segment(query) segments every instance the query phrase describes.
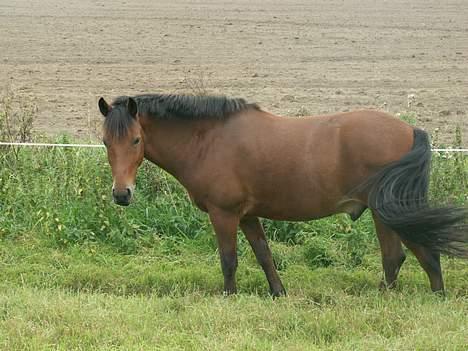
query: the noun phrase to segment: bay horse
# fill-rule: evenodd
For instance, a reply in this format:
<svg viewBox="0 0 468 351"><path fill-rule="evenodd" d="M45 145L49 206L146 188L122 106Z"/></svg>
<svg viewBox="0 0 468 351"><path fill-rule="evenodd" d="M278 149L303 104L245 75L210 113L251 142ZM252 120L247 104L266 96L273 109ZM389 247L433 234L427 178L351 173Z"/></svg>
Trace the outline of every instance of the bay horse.
<svg viewBox="0 0 468 351"><path fill-rule="evenodd" d="M279 117L265 111L255 104L222 96L198 96L154 94L118 98L109 105L102 97L98 104L104 118L103 137L113 177L112 197L118 205L129 205L134 192L137 169L145 157L171 174L186 188L193 203L208 214L216 235L224 281L224 293L236 293L235 275L237 266L236 242L238 226L243 231L265 273L273 296L285 295L285 290L277 272L259 217L278 220L299 221L316 219L345 212L356 221L367 208L371 210L381 250L384 277L380 288L394 287L401 266L405 259L402 242L412 251L427 274L433 291L444 291L440 261L440 253L468 258L468 239L467 212L465 207L431 207L427 199L431 155L430 144L427 133L383 112L367 110L301 118Z"/></svg>

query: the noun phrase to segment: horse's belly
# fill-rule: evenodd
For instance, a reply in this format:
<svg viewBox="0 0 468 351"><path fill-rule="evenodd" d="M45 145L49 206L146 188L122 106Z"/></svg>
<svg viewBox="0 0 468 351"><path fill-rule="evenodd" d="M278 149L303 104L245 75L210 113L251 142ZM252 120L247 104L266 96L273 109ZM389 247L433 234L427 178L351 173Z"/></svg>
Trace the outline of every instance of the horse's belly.
<svg viewBox="0 0 468 351"><path fill-rule="evenodd" d="M274 210L262 208L258 208L246 213L250 216L265 218L274 220L287 221L306 221L326 217L332 215L336 213L335 211L323 211L323 209L320 211L313 211L309 210L299 211L290 211Z"/></svg>
<svg viewBox="0 0 468 351"><path fill-rule="evenodd" d="M304 189L297 191L288 191L284 192L276 190L267 195L257 198L252 199L250 208L247 209L247 214L255 216L277 220L281 220L300 221L320 218L328 216L338 212L338 203L342 197L338 193L321 194L317 192L311 192Z"/></svg>

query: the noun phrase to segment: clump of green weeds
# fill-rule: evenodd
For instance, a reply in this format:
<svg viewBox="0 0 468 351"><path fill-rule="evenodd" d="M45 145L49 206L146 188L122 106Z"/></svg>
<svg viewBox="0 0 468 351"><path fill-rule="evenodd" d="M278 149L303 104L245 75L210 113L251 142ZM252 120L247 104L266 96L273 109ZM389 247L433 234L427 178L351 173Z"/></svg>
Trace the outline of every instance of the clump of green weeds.
<svg viewBox="0 0 468 351"><path fill-rule="evenodd" d="M7 88L5 93L0 97L0 141L5 142L27 142L32 140L32 131L34 119L37 113L37 105L31 99L21 99L16 96L10 88ZM0 145L0 157L11 166L12 166L18 156L18 147L13 145Z"/></svg>

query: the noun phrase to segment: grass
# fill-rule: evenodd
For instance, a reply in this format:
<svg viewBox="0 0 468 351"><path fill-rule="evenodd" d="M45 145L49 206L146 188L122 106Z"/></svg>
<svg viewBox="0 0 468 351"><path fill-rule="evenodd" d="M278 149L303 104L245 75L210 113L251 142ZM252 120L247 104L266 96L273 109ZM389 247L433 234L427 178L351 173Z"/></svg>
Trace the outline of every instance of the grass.
<svg viewBox="0 0 468 351"><path fill-rule="evenodd" d="M339 267L311 268L303 262L292 263L280 273L289 290L288 298L273 300L266 295L266 283L262 272L253 262L252 254L241 255L238 279L241 292L236 296L226 298L221 296L221 275L215 251L197 252L190 244L196 238L179 241L168 254L159 246L131 255L118 253L101 245L88 247L74 246L53 249L31 240L2 242L1 263L3 277L0 286L0 349L11 350L188 350L250 350L379 349L464 350L467 341L468 283L468 267L464 261L445 258L444 263L449 294L445 299L429 293L426 278L411 257L403 270L399 290L383 293L377 291L377 280L380 275L378 252L369 255L363 264L353 269ZM285 244L273 242L273 249L281 252ZM292 260L293 252L285 254Z"/></svg>
<svg viewBox="0 0 468 351"><path fill-rule="evenodd" d="M429 350L464 350L468 342L468 265L466 261L444 257L443 265L448 293L446 298L431 295L427 277L411 254L403 267L398 289L382 293L377 288L381 276L380 255L370 216L366 215L355 223L341 215L318 221L299 223L264 221L281 277L289 293L287 298L272 300L267 293L267 283L245 239L240 235L239 249L238 296L226 297L221 296L222 278L214 237L206 215L193 208L183 190L174 179L147 163L140 168L136 203L126 209L112 205L110 197L111 175L103 150L71 149L2 149L0 153L0 350L361 350L387 350L406 349ZM468 167L466 155L435 155L431 191L433 201L467 204Z"/></svg>
<svg viewBox="0 0 468 351"><path fill-rule="evenodd" d="M8 298L2 298L2 319L0 335L4 341L0 345L9 350L188 350L334 350L338 349L387 350L408 349L431 350L464 350L466 346L466 301L454 299L450 302L443 301L432 295L416 295L405 293L382 295L375 291L367 291L355 296L342 293L331 292L326 301L319 303L305 295L297 295L274 301L254 295L241 294L234 297L226 298L195 293L183 296L161 296L154 295L125 297L106 294L73 293L57 290L39 290L31 288L17 288L9 290Z"/></svg>

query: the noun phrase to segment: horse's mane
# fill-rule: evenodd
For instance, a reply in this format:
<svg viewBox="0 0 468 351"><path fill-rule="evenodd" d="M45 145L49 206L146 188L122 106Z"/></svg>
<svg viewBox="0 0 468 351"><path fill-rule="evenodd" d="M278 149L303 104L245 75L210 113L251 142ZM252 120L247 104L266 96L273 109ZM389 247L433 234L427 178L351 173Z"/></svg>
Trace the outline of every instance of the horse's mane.
<svg viewBox="0 0 468 351"><path fill-rule="evenodd" d="M243 98L230 98L223 96L199 96L166 94L146 94L132 97L137 104L139 114L145 114L154 118L168 120L172 119L191 120L213 119L222 120L238 112L252 108L259 109L258 105L246 102ZM107 131L117 136L124 135L127 129L134 121L125 109L129 98L128 96L120 96L115 99L112 104L113 107L105 122L105 127Z"/></svg>
<svg viewBox="0 0 468 351"><path fill-rule="evenodd" d="M188 120L199 119L224 119L235 113L246 109L253 108L258 109L257 104L247 103L243 98L230 98L223 96L198 96L184 95L162 94L149 94L147 95L138 95L133 97L137 104L139 114L146 114L159 119L184 119ZM122 96L114 99L113 106L126 104L128 100L128 96Z"/></svg>

